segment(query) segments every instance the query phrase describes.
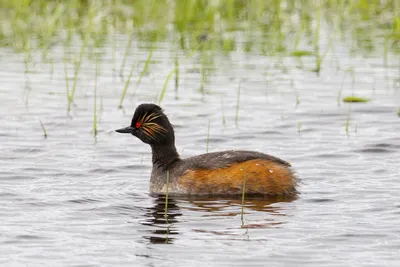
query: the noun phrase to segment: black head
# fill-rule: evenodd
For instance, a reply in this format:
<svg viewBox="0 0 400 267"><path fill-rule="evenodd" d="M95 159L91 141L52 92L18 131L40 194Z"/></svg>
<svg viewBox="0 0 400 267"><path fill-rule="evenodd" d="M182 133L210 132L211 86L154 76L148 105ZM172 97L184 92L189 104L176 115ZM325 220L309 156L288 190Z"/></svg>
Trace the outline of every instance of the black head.
<svg viewBox="0 0 400 267"><path fill-rule="evenodd" d="M142 104L137 107L132 119L131 125L128 127L116 130L117 132L122 133L130 133L138 138L145 143L152 145L163 145L174 144L174 132L173 128L168 119L161 108L154 104Z"/></svg>

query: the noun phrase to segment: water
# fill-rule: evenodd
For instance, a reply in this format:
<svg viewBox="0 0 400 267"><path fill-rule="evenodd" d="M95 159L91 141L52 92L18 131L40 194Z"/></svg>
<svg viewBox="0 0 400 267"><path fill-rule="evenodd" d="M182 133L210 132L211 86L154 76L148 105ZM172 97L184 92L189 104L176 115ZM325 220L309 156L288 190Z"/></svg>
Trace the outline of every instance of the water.
<svg viewBox="0 0 400 267"><path fill-rule="evenodd" d="M214 71L210 71L201 90L201 56L196 55L189 59L180 54L180 85L176 91L173 79L169 82L166 95L161 104L175 127L178 152L184 157L206 152L208 130L210 135L208 150L243 149L261 151L290 161L301 179L299 199L278 200L247 198L242 219L240 199L214 198L189 198L169 199L168 220L164 218L164 200L150 197L148 191L151 162L150 148L133 137L114 133L115 129L128 125L135 107L141 102L154 102L158 97L167 75L173 69L175 54L170 52L169 44L163 44L154 54L149 71L134 94L137 78L149 52L146 48L135 51L127 62L125 80L131 63L140 60L122 110L117 108L125 82L112 69L122 61L123 53L118 52L115 64L109 50L101 57L97 82L98 136L93 138L95 63L86 59L79 75L75 104L68 116L62 46L52 49L53 64L42 61L39 54L34 54L26 72L23 55L15 54L4 48L0 49L0 126L0 222L0 266L148 266L300 266L398 266L400 259L400 176L400 121L396 114L399 104L399 60L392 54L386 67L379 52L366 57L346 53L346 44L336 44L336 54L328 53L320 76L308 70L314 66L313 58L303 58L303 68L295 58L264 57L254 53L234 52L229 57L216 53ZM372 102L347 104L337 100L351 94L372 98ZM121 36L118 51L124 51L126 40ZM73 68L68 65L69 85L72 86ZM44 139L40 121L44 123L48 136ZM237 122L238 85L241 85Z"/></svg>

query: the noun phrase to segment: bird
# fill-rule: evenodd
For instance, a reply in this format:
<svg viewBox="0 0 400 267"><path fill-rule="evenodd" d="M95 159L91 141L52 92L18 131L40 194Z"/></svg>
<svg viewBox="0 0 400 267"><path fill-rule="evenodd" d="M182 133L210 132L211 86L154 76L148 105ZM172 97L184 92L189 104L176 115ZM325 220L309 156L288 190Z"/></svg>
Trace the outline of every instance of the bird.
<svg viewBox="0 0 400 267"><path fill-rule="evenodd" d="M243 195L284 196L293 196L297 194L298 179L289 162L273 156L259 152L243 150L231 150L207 153L182 159L176 149L174 128L160 106L152 103L143 103L136 107L130 126L116 130L116 132L131 134L150 146L152 151L152 167L149 190L152 195L202 196Z"/></svg>

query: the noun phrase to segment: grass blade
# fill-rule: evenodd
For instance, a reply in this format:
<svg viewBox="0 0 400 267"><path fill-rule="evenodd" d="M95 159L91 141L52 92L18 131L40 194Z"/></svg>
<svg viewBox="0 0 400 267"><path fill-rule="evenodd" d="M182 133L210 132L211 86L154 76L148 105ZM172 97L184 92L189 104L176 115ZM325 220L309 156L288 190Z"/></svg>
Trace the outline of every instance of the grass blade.
<svg viewBox="0 0 400 267"><path fill-rule="evenodd" d="M246 175L245 170L242 171L244 171L243 175L243 179L242 194L241 211L241 216L242 228L244 225L244 202L245 198L246 182Z"/></svg>
<svg viewBox="0 0 400 267"><path fill-rule="evenodd" d="M134 64L132 64L131 67L129 75L127 80L126 80L124 89L120 99L119 108L123 109L123 102L129 86L133 73L134 68Z"/></svg>
<svg viewBox="0 0 400 267"><path fill-rule="evenodd" d="M150 64L153 53L153 49L151 49L151 50L146 61L142 71L141 72L138 80L136 84L135 90L136 92L136 90L140 84L142 79L142 78L148 70L148 68Z"/></svg>
<svg viewBox="0 0 400 267"><path fill-rule="evenodd" d="M164 217L166 220L168 224L167 217L168 219L168 195L169 191L168 193L169 183L169 170L167 170L166 173L166 189L165 200L165 204Z"/></svg>
<svg viewBox="0 0 400 267"><path fill-rule="evenodd" d="M43 132L44 137L46 140L48 136L47 133L46 129L42 121L40 120L41 127Z"/></svg>
<svg viewBox="0 0 400 267"><path fill-rule="evenodd" d="M175 67L167 76L162 90L159 97L158 102L159 105L162 102L163 98L164 98L168 83L172 76L176 71Z"/></svg>
<svg viewBox="0 0 400 267"><path fill-rule="evenodd" d="M241 84L241 80L239 83L237 95L237 99L236 114L236 120L235 118L236 127L238 127L239 113L240 98Z"/></svg>

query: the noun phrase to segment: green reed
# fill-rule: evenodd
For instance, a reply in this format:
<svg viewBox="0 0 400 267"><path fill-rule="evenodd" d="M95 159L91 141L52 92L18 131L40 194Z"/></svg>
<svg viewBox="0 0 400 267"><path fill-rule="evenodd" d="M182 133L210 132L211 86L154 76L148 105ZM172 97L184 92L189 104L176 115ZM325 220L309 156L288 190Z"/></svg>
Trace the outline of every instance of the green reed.
<svg viewBox="0 0 400 267"><path fill-rule="evenodd" d="M124 56L120 67L120 74L119 74L122 79L123 77L123 72L125 67L126 61L130 52L134 37L134 33L133 29L131 33L130 33L128 42L126 47L125 50Z"/></svg>
<svg viewBox="0 0 400 267"><path fill-rule="evenodd" d="M178 99L178 95L179 81L179 76L180 72L179 67L179 60L178 53L176 53L174 62L175 64L175 71L176 69L175 74L175 99Z"/></svg>
<svg viewBox="0 0 400 267"><path fill-rule="evenodd" d="M389 66L388 65L388 61L389 45L389 41L386 37L384 40L383 51L384 55L383 56L383 62L385 67Z"/></svg>
<svg viewBox="0 0 400 267"><path fill-rule="evenodd" d="M238 89L237 94L236 112L235 122L236 126L237 127L238 127L239 113L240 100L241 86L241 81L239 81Z"/></svg>
<svg viewBox="0 0 400 267"><path fill-rule="evenodd" d="M246 183L246 171L244 168L243 173L243 181L242 188L241 205L241 216L242 228L244 225L244 209L245 199Z"/></svg>
<svg viewBox="0 0 400 267"><path fill-rule="evenodd" d="M40 119L40 123L44 138L47 139L48 136L47 131L42 121Z"/></svg>
<svg viewBox="0 0 400 267"><path fill-rule="evenodd" d="M25 53L24 58L24 62L25 70L24 68L25 82L25 94L26 92L25 101L25 105L27 108L29 101L29 97L31 89L30 84L29 73L30 71L29 66L29 62L33 61L32 60L31 53Z"/></svg>
<svg viewBox="0 0 400 267"><path fill-rule="evenodd" d="M57 5L51 13L47 12L44 15L44 23L40 25L39 26L41 30L44 34L40 36L39 37L39 45L42 50L42 56L45 61L47 59L48 51L49 50L52 43L52 39L56 37L57 35L57 28L61 26L57 25L61 22L61 17L64 15L65 7L64 5Z"/></svg>
<svg viewBox="0 0 400 267"><path fill-rule="evenodd" d="M165 200L164 217L166 220L168 224L168 219L167 221L168 215L168 201L169 185L169 170L167 170L166 173L166 189Z"/></svg>
<svg viewBox="0 0 400 267"><path fill-rule="evenodd" d="M318 73L319 73L321 68L322 60L320 53L320 48L319 44L320 40L320 34L321 16L321 5L319 5L317 9L316 20L316 25L314 41L314 52L316 59L316 66L314 71Z"/></svg>
<svg viewBox="0 0 400 267"><path fill-rule="evenodd" d="M205 53L206 52L202 51L201 69L200 70L201 74L200 75L200 91L204 96L204 89L206 81L206 58Z"/></svg>
<svg viewBox="0 0 400 267"><path fill-rule="evenodd" d="M70 100L69 96L70 94L69 90L70 92L68 72L67 60L65 50L64 51L63 65L64 67L64 76L66 88L66 94L68 103L68 107L70 104Z"/></svg>
<svg viewBox="0 0 400 267"><path fill-rule="evenodd" d="M93 131L94 137L97 137L98 130L97 129L97 124L98 120L97 115L97 87L99 71L99 60L98 55L96 55L95 64L96 65L95 70L94 90L94 104L93 123Z"/></svg>
<svg viewBox="0 0 400 267"><path fill-rule="evenodd" d="M345 129L347 136L349 133L349 127L351 116L351 103L349 106L346 122L345 125Z"/></svg>
<svg viewBox="0 0 400 267"><path fill-rule="evenodd" d="M71 92L68 96L68 112L70 111L72 103L74 102L74 98L75 96L78 77L81 67L86 46L87 46L88 38L88 33L86 33L84 38L83 43L81 46L79 57L78 61L74 64L74 75L73 82L71 90Z"/></svg>
<svg viewBox="0 0 400 267"><path fill-rule="evenodd" d="M339 107L341 103L342 93L343 89L345 80L345 76L344 74L342 81L341 86L338 92L337 99L336 98L337 102L337 104Z"/></svg>
<svg viewBox="0 0 400 267"><path fill-rule="evenodd" d="M127 80L126 80L124 88L120 98L119 106L118 106L121 110L123 107L123 102L125 97L130 84L131 79L133 75L134 68L134 64L132 63L131 67Z"/></svg>
<svg viewBox="0 0 400 267"><path fill-rule="evenodd" d="M224 108L223 97L221 97L221 103L222 117L222 123L225 128L226 122Z"/></svg>
<svg viewBox="0 0 400 267"><path fill-rule="evenodd" d="M300 97L298 91L296 91L296 106L297 108L300 104Z"/></svg>
<svg viewBox="0 0 400 267"><path fill-rule="evenodd" d="M115 35L111 35L112 37L112 69L113 79L115 79L117 71L117 36ZM117 16L112 16L112 28L115 29L116 29L117 25ZM115 3L115 1L114 0L111 2Z"/></svg>
<svg viewBox="0 0 400 267"><path fill-rule="evenodd" d="M300 134L302 126L302 123L300 122L298 122L297 126L297 130L298 134Z"/></svg>
<svg viewBox="0 0 400 267"><path fill-rule="evenodd" d="M208 123L207 135L206 144L206 152L207 154L209 150L209 146L210 132L210 120L209 118Z"/></svg>
<svg viewBox="0 0 400 267"><path fill-rule="evenodd" d="M159 96L158 100L158 104L162 104L161 103L165 95L168 83L174 73L176 73L177 70L174 68L167 76L162 89Z"/></svg>
<svg viewBox="0 0 400 267"><path fill-rule="evenodd" d="M87 21L88 19L87 25L83 30L83 40L80 49L78 60L77 62L74 62L74 76L71 91L68 95L68 112L70 111L72 103L74 102L74 99L76 91L78 78L83 61L83 58L85 54L86 48L88 47L89 39L93 30L93 21L96 14L95 8L93 3L89 8L87 12Z"/></svg>
<svg viewBox="0 0 400 267"><path fill-rule="evenodd" d="M152 58L153 52L153 48L151 48L151 49L148 56L143 68L141 72L138 80L136 84L135 90L136 92L136 90L139 86L143 77L148 71L149 66Z"/></svg>

